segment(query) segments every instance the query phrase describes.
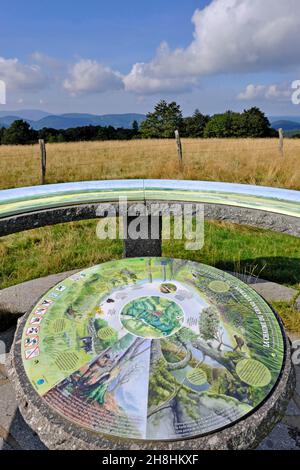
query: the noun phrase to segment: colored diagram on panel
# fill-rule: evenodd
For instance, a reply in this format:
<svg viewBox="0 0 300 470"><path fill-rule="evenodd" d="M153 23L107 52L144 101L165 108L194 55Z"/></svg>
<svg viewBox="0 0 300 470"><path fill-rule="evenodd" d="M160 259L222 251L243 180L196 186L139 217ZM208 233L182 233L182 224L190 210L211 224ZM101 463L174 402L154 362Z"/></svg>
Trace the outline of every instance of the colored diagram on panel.
<svg viewBox="0 0 300 470"><path fill-rule="evenodd" d="M66 419L89 430L118 437L155 440L174 440L202 435L232 424L260 405L275 386L282 368L284 357L284 346L280 325L270 307L250 288L235 278L214 268L189 261L164 258L137 258L111 262L90 268L72 276L53 288L41 300L28 317L22 340L23 363L30 382L40 396L56 411Z"/></svg>

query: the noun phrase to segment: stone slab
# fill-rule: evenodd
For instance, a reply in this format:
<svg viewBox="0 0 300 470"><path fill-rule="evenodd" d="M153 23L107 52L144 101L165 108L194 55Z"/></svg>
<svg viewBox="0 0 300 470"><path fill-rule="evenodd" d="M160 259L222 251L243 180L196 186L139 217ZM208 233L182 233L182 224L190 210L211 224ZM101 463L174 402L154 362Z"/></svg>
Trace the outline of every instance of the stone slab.
<svg viewBox="0 0 300 470"><path fill-rule="evenodd" d="M31 430L29 426L25 422L19 411L15 396L14 390L12 385L9 381L6 385L0 386L0 449L5 450L9 449L14 450L41 450L46 448L40 440L35 432Z"/></svg>
<svg viewBox="0 0 300 470"><path fill-rule="evenodd" d="M255 284L251 284L251 287L264 298L269 301L278 302L282 301L286 302L290 302L294 299L298 292L295 289L280 285L279 284L266 281L264 282L259 281Z"/></svg>
<svg viewBox="0 0 300 470"><path fill-rule="evenodd" d="M290 428L283 423L279 423L274 429L266 439L258 446L257 450L265 450L263 451L272 450L300 450L300 440L297 436L297 431Z"/></svg>
<svg viewBox="0 0 300 470"><path fill-rule="evenodd" d="M13 448L7 444L5 440L2 438L0 438L0 450L13 450Z"/></svg>
<svg viewBox="0 0 300 470"><path fill-rule="evenodd" d="M4 289L0 291L0 331L4 331L10 326L15 323L17 318L25 314L29 310L33 303L37 301L41 296L57 283L74 273L78 272L78 270L68 271L69 272L60 273L37 279L29 281Z"/></svg>
<svg viewBox="0 0 300 470"><path fill-rule="evenodd" d="M268 301L280 302L281 301L289 302L293 301L299 292L297 289L291 288L269 281L252 276L236 273L231 273L249 285L258 293ZM300 299L299 301L299 308L300 306Z"/></svg>
<svg viewBox="0 0 300 470"><path fill-rule="evenodd" d="M26 424L19 411L13 387L9 380L5 364L1 363L0 366L0 450L37 450L46 449L34 431ZM7 357L13 341L15 330L15 326L6 331L0 333L0 341L5 344L6 356Z"/></svg>

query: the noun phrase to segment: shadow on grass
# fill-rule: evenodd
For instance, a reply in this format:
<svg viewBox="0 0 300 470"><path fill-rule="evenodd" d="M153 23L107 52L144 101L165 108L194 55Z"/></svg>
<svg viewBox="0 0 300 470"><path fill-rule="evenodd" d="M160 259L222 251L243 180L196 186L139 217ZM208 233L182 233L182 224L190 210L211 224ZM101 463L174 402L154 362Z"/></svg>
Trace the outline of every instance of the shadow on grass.
<svg viewBox="0 0 300 470"><path fill-rule="evenodd" d="M249 275L282 284L296 285L300 283L300 258L278 257L259 257L261 258L245 259L241 260L238 262L223 260L218 261L214 266L220 269L235 272L242 274Z"/></svg>

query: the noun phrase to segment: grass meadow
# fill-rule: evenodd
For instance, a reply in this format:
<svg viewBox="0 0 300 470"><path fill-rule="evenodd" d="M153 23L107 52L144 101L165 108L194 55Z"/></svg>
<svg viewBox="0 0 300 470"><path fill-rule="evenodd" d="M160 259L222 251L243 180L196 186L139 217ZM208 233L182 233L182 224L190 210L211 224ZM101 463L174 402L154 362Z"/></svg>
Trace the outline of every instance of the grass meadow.
<svg viewBox="0 0 300 470"><path fill-rule="evenodd" d="M279 154L278 139L183 139L184 169L179 169L175 140L149 140L90 142L47 144L47 170L46 183L103 179L115 179L144 178L202 180L232 182L300 189L300 139L286 139L284 158ZM40 184L40 154L38 145L26 146L4 146L0 147L0 189Z"/></svg>

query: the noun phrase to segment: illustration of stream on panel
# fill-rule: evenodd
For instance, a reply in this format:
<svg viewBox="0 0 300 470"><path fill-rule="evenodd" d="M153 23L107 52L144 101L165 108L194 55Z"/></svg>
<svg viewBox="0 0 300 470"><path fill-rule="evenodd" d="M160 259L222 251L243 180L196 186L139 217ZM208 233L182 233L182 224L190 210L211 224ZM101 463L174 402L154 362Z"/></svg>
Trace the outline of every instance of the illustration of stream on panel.
<svg viewBox="0 0 300 470"><path fill-rule="evenodd" d="M92 267L70 277L53 288L46 294L28 317L22 340L22 351L24 367L33 387L51 407L66 419L87 429L107 435L132 439L171 440L194 437L223 428L244 417L263 402L276 384L283 365L284 347L281 329L275 314L257 293L239 280L215 268L188 261L163 258L137 258L111 262Z"/></svg>

